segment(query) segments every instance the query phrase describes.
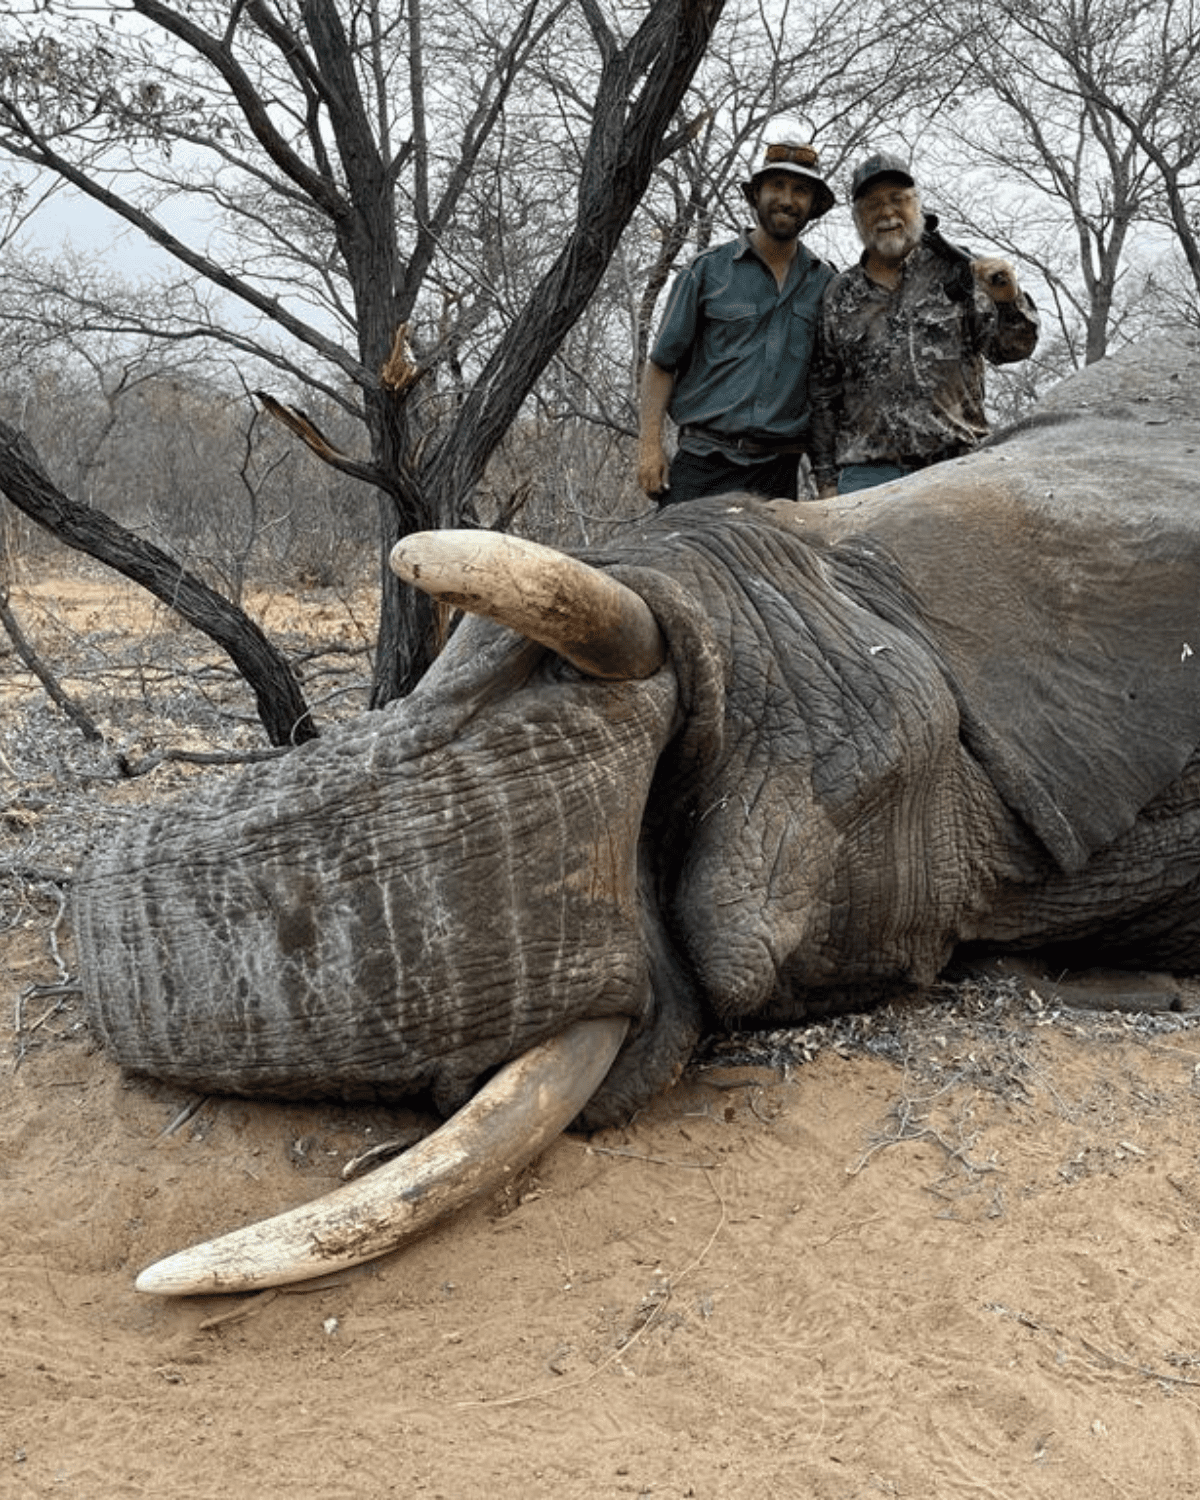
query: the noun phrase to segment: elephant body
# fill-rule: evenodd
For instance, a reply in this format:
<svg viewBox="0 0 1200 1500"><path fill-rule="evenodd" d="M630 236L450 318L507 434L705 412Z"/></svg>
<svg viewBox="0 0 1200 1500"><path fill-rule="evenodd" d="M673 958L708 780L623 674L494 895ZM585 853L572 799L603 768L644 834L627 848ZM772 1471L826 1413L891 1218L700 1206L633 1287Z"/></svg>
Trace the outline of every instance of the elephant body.
<svg viewBox="0 0 1200 1500"><path fill-rule="evenodd" d="M811 505L731 495L668 509L586 556L648 603L668 644L667 664L643 680L601 681L492 620L468 618L414 694L226 784L164 807L89 859L75 883L75 922L84 988L96 1024L126 1068L207 1090L289 1097L404 1098L428 1093L443 1113L458 1107L492 1070L579 1019L627 1015L630 1036L585 1116L590 1125L618 1120L678 1075L705 1026L800 1020L871 998L886 986L930 984L960 945L1063 946L1094 961L1200 967L1200 355L1189 344L1159 341L1064 381L1034 418L978 453L874 490Z"/></svg>

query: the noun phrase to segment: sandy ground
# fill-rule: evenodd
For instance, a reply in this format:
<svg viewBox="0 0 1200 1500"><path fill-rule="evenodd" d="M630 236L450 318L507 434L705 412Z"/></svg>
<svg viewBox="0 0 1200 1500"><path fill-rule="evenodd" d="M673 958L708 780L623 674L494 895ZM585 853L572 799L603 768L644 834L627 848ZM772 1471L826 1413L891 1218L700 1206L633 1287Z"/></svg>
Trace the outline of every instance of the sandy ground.
<svg viewBox="0 0 1200 1500"><path fill-rule="evenodd" d="M516 1181L402 1251L325 1283L244 1297L163 1300L134 1292L135 1272L168 1251L320 1194L350 1158L413 1123L404 1112L203 1101L127 1080L91 1041L73 998L44 989L70 970L70 935L45 887L11 874L56 808L32 798L17 716L38 713L11 658L0 660L9 732L0 802L10 872L0 880L0 1496L113 1497L484 1497L700 1497L704 1500L998 1497L1193 1497L1200 1468L1200 1033L1183 1020L1061 1011L1029 985L974 992L793 1038L788 1067L746 1065L726 1046L625 1130L562 1139Z"/></svg>

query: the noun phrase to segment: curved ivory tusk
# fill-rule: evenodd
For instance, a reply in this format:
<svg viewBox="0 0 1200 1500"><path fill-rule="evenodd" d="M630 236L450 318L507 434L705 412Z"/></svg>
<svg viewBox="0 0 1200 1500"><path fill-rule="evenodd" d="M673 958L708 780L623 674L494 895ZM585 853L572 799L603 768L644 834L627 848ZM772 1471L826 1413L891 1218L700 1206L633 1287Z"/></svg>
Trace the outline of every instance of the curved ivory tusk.
<svg viewBox="0 0 1200 1500"><path fill-rule="evenodd" d="M443 602L496 621L553 650L589 676L615 680L641 679L652 675L666 660L666 646L652 611L638 594L605 572L551 548L502 533L488 531L446 530L410 534L394 545L388 562L397 575Z"/></svg>
<svg viewBox="0 0 1200 1500"><path fill-rule="evenodd" d="M135 1282L136 1290L170 1296L238 1292L311 1279L385 1254L476 1196L492 1188L537 1156L577 1115L606 1076L629 1027L625 1016L578 1022L506 1065L461 1109L429 1137L358 1182L348 1184L311 1203L173 1255L144 1269Z"/></svg>

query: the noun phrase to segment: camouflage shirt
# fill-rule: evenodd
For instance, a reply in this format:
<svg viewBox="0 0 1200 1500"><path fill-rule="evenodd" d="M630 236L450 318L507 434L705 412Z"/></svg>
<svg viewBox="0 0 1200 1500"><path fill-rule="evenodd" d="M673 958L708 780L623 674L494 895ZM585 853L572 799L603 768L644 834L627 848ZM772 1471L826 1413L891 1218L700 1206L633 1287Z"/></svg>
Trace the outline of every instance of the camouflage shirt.
<svg viewBox="0 0 1200 1500"><path fill-rule="evenodd" d="M833 483L839 469L849 464L894 463L917 467L972 450L986 435L984 359L999 365L1028 357L1038 341L1038 315L1032 302L1023 291L1012 303L997 304L975 283L965 256L935 236L936 218L927 216L925 237L905 262L899 287L888 289L867 277L863 261L832 279L824 296L818 350L809 386L813 412L809 446L818 483Z"/></svg>

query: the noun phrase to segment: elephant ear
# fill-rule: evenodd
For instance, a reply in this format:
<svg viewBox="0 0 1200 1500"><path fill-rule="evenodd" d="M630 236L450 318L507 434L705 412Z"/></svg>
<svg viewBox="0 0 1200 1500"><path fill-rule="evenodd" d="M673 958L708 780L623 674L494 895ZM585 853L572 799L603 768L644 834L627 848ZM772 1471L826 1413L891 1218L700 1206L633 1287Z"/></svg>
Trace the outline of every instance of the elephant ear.
<svg viewBox="0 0 1200 1500"><path fill-rule="evenodd" d="M940 659L958 702L964 741L1008 805L1025 820L1064 871L1073 871L1127 830L1141 811L1177 777L1200 743L1200 503L1196 479L1200 434L1185 424L1089 414L1029 427L1004 444L873 492L854 517L841 515L835 551L847 571L920 635Z"/></svg>

